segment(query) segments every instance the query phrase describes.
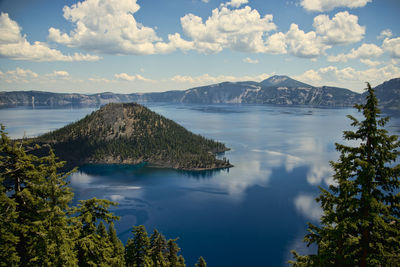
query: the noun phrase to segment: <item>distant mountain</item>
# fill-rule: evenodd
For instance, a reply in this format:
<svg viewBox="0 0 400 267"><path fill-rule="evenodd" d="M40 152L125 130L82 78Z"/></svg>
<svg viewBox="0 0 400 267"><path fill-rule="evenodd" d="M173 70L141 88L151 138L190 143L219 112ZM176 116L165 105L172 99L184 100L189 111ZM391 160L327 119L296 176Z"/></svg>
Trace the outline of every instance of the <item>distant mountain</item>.
<svg viewBox="0 0 400 267"><path fill-rule="evenodd" d="M328 87L329 86L316 87L297 81L287 76L273 76L259 83L251 81L241 82L226 82L193 88L182 91L173 91L137 94L121 94L105 93L89 95L81 94L61 94L41 92L36 91L0 92L0 106L34 105L57 106L69 105L82 106L97 106L113 102L137 102L141 103L152 102L184 103L197 104L234 103L259 104L294 105L307 105L325 107L350 107L363 101L364 97L363 95L344 88ZM377 86L377 95L381 105L385 108L396 109L400 109L399 104L399 96L400 92L399 79L394 79Z"/></svg>
<svg viewBox="0 0 400 267"><path fill-rule="evenodd" d="M396 78L385 82L379 85L374 88L381 107L381 108L395 110L400 110L400 78ZM367 93L363 93L364 98L366 94Z"/></svg>
<svg viewBox="0 0 400 267"><path fill-rule="evenodd" d="M115 164L137 164L145 162L157 167L161 167L188 170L205 170L232 167L227 160L218 160L214 154L228 150L224 144L207 139L199 135L195 135L176 123L140 105L131 103L126 104L109 104L96 111L79 121L66 126L58 130L45 134L34 139L34 143L47 144L53 147L57 156L66 161L72 166L78 166L89 163Z"/></svg>
<svg viewBox="0 0 400 267"><path fill-rule="evenodd" d="M261 84L272 87L272 86L281 87L300 87L309 88L313 87L313 86L300 82L289 77L284 75L276 75L262 81Z"/></svg>

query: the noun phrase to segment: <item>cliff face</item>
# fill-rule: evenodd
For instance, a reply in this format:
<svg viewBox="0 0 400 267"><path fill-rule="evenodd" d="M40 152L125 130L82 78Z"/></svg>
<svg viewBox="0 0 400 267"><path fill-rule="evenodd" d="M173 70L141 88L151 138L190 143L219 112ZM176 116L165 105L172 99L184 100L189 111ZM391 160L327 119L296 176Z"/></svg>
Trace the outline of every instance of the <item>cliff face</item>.
<svg viewBox="0 0 400 267"><path fill-rule="evenodd" d="M57 106L71 105L80 106L100 106L108 103L139 102L156 102L179 103L202 104L231 103L264 104L289 105L307 105L323 107L350 107L363 101L364 96L344 88L329 87L325 86L321 87L315 87L292 79L286 76L274 76L259 83L250 81L246 82L227 82L194 88L183 91L170 91L158 93L130 94L121 94L105 93L89 95L79 94L59 94L33 91L5 92L0 92L0 106L32 105ZM381 106L385 108L396 109L400 110L400 77L386 82L376 87L377 96Z"/></svg>
<svg viewBox="0 0 400 267"><path fill-rule="evenodd" d="M210 140L190 132L174 122L161 116L138 104L129 103L125 104L109 104L79 121L52 132L42 135L34 141L41 144L50 144L55 150L56 155L73 165L80 165L88 163L100 163L135 164L146 162L155 166L189 170L199 170L232 167L227 160L217 160L215 153L228 151L224 144Z"/></svg>

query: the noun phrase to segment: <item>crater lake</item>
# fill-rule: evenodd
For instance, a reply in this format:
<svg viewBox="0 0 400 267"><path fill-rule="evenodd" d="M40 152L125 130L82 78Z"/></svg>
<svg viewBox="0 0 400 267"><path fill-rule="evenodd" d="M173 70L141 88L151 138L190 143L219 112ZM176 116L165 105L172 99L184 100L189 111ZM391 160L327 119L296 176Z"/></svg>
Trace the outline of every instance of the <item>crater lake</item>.
<svg viewBox="0 0 400 267"><path fill-rule="evenodd" d="M291 257L290 250L295 249L301 253L309 249L302 241L306 232L307 222L317 223L322 211L314 200L319 193L318 186L327 187L332 181L329 160L337 160L339 154L335 149L335 142L350 144L342 139L342 131L352 129L347 114L360 118L356 110L351 108L339 109L327 109L307 107L293 107L262 105L193 105L145 104L152 110L180 124L194 133L225 143L231 150L220 156L228 159L235 167L225 170L198 172L179 171L170 169L154 169L141 165L91 165L83 166L68 178L75 194L74 205L79 199L104 198L121 203L111 210L121 218L115 225L120 238L124 243L131 236L132 225L144 224L150 234L155 227L168 238L179 238L178 243L188 266L193 266L199 256L203 256L209 266L286 266ZM17 107L0 110L0 122L4 124L11 138L32 137L61 127L82 118L96 108L60 108L56 109ZM384 114L392 117L386 128L392 134L400 134L400 116L396 114Z"/></svg>

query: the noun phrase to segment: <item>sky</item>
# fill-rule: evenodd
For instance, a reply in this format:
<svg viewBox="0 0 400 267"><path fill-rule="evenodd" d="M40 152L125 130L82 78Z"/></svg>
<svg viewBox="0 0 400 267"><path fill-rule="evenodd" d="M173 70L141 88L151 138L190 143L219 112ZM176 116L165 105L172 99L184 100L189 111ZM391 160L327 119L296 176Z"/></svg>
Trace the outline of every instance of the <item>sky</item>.
<svg viewBox="0 0 400 267"><path fill-rule="evenodd" d="M400 77L400 0L233 0L229 1L207 0L0 0L0 91L35 90L67 93L71 92L88 94L101 92L132 93L157 92L171 90L180 90L227 81L261 81L273 75L286 75L303 82L316 86L336 86L362 93L366 81L375 86L390 79Z"/></svg>

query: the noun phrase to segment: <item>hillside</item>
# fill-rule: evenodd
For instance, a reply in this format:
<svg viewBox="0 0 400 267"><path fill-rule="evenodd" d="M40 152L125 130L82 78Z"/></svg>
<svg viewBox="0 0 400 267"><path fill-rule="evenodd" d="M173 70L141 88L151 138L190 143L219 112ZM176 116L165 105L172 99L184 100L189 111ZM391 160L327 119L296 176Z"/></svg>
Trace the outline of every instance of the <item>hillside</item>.
<svg viewBox="0 0 400 267"><path fill-rule="evenodd" d="M42 144L50 144L55 150L56 155L65 160L72 166L94 163L114 164L137 164L145 162L153 166L186 170L200 170L232 167L227 160L218 160L214 154L228 150L224 144L207 139L199 135L195 135L176 123L140 105L132 103L124 104L109 104L96 111L79 121L52 132L36 137L35 142Z"/></svg>
<svg viewBox="0 0 400 267"><path fill-rule="evenodd" d="M397 79L392 79L383 83L382 84L375 87L375 91L378 99L380 107L384 109L396 110L400 110L400 78L395 78ZM366 93L362 94L366 96Z"/></svg>
<svg viewBox="0 0 400 267"><path fill-rule="evenodd" d="M155 102L199 104L234 103L255 104L294 105L305 105L321 107L351 107L355 104L363 101L363 95L344 88L328 87L329 86L316 87L297 81L287 76L273 76L259 83L251 81L239 82L226 82L193 88L182 91L174 91L147 93L139 94L135 93L129 94L121 94L105 93L89 95L81 94L62 94L32 91L0 92L0 107L25 105L34 106L63 106L67 105L78 106L98 106L113 102L117 103L126 102L138 102L140 103ZM400 78L385 82L376 87L378 100L382 108L395 109L400 110Z"/></svg>

